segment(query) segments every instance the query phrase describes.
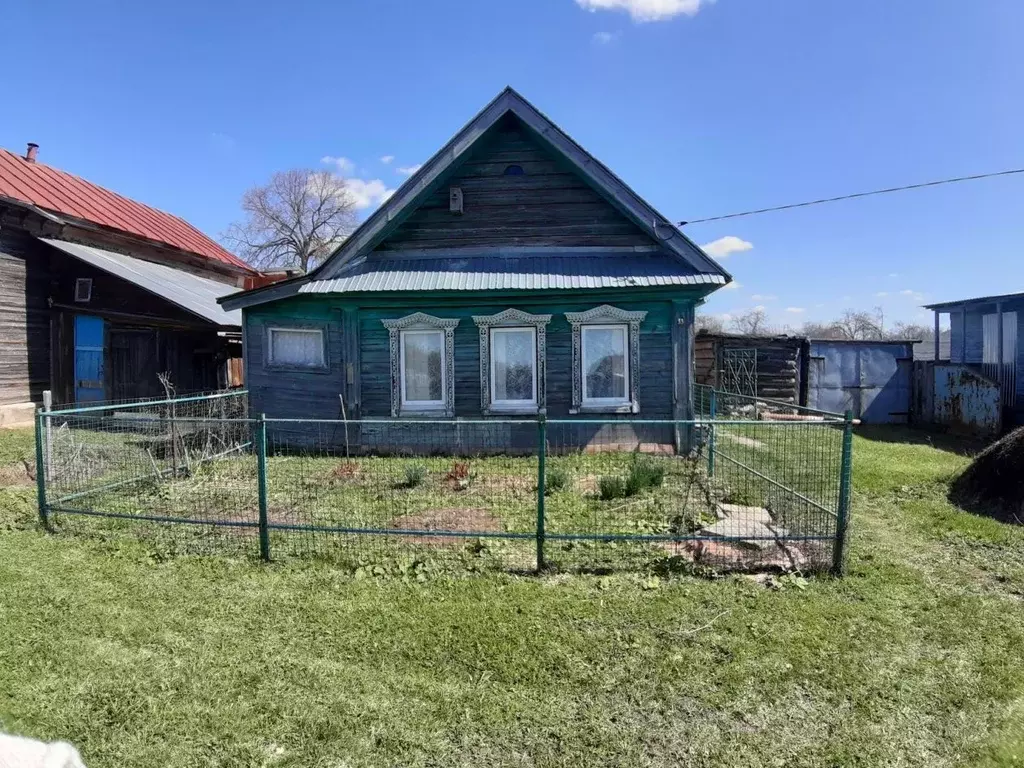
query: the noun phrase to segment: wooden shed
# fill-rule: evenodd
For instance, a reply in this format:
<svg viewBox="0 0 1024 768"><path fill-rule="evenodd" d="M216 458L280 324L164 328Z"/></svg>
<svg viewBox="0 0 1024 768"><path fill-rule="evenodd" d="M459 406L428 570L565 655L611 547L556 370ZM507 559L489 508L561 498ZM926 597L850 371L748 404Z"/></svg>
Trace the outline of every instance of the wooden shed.
<svg viewBox="0 0 1024 768"><path fill-rule="evenodd" d="M787 402L806 407L808 399L810 352L810 342L807 338L787 335L757 336L734 334L716 334L702 331L696 335L694 348L696 382L728 391Z"/></svg>

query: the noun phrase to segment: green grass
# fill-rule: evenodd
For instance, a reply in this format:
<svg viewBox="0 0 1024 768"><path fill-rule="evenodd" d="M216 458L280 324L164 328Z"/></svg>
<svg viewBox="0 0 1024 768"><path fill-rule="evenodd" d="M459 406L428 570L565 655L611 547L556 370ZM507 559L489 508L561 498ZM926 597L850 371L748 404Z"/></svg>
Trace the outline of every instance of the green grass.
<svg viewBox="0 0 1024 768"><path fill-rule="evenodd" d="M961 512L946 502L947 481L968 459L903 430L867 432L855 442L853 534L847 579L781 577L765 585L746 578L660 578L649 573L534 578L495 573L353 572L308 559L261 567L246 557L166 557L147 543L115 539L48 536L33 528L32 487L12 489L0 499L0 729L48 739L65 738L79 745L90 768L121 766L651 766L991 766L1024 765L1024 530ZM447 471L428 463L430 479ZM480 473L465 492L484 487Z"/></svg>

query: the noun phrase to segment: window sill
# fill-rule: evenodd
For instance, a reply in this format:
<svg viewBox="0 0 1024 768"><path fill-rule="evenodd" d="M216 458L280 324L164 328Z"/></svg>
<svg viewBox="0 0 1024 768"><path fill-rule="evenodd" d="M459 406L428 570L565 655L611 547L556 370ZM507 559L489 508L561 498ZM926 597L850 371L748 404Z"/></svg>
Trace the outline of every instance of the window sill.
<svg viewBox="0 0 1024 768"><path fill-rule="evenodd" d="M571 413L578 414L635 414L639 413L639 407L638 403L632 402L633 403L611 404L604 405L594 404L584 404L571 411Z"/></svg>
<svg viewBox="0 0 1024 768"><path fill-rule="evenodd" d="M398 418L429 418L442 419L451 418L451 414L443 408L439 409L411 409L407 408L399 411Z"/></svg>
<svg viewBox="0 0 1024 768"><path fill-rule="evenodd" d="M535 405L518 406L504 405L492 405L482 412L486 415L537 415L539 412L539 406Z"/></svg>

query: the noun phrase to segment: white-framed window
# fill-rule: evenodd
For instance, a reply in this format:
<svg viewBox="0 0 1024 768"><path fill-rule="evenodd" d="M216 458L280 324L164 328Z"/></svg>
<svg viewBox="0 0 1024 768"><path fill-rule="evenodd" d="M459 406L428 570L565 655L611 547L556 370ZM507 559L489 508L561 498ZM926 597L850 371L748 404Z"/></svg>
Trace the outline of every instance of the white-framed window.
<svg viewBox="0 0 1024 768"><path fill-rule="evenodd" d="M587 406L622 406L631 404L628 350L629 339L628 324L595 324L582 326L581 332L582 358L582 405Z"/></svg>
<svg viewBox="0 0 1024 768"><path fill-rule="evenodd" d="M391 412L392 417L420 414L454 416L454 330L459 324L459 319L443 319L419 312L397 319L386 319L381 321L390 334Z"/></svg>
<svg viewBox="0 0 1024 768"><path fill-rule="evenodd" d="M510 308L496 314L472 317L479 330L481 411L485 414L518 413L539 413L545 406L546 327L552 315L536 315Z"/></svg>
<svg viewBox="0 0 1024 768"><path fill-rule="evenodd" d="M491 405L498 408L537 407L537 327L497 327L490 329L490 367Z"/></svg>
<svg viewBox="0 0 1024 768"><path fill-rule="evenodd" d="M603 305L586 311L565 313L573 334L572 413L591 411L623 413L639 413L638 388L640 361L639 352L640 326L648 312L641 310L630 311L607 305Z"/></svg>
<svg viewBox="0 0 1024 768"><path fill-rule="evenodd" d="M442 410L447 406L445 399L447 370L444 347L444 334L442 330L425 329L400 331L400 374L401 404L403 409Z"/></svg>
<svg viewBox="0 0 1024 768"><path fill-rule="evenodd" d="M267 364L273 367L296 368L315 370L323 370L327 368L323 328L285 327L268 327L267 332Z"/></svg>

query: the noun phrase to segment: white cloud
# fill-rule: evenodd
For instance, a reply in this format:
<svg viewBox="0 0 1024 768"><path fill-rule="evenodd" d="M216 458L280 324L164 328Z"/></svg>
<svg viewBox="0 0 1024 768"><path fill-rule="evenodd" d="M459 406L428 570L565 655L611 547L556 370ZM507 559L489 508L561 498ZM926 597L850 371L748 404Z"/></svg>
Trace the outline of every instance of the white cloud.
<svg viewBox="0 0 1024 768"><path fill-rule="evenodd" d="M889 273L888 277L892 278L896 278L900 277L900 274L896 272L891 272L893 273Z"/></svg>
<svg viewBox="0 0 1024 768"><path fill-rule="evenodd" d="M913 301L918 302L923 301L925 297L924 297L923 293L914 290L908 289L899 291L901 295L909 298Z"/></svg>
<svg viewBox="0 0 1024 768"><path fill-rule="evenodd" d="M321 157L321 163L334 166L339 174L346 176L351 175L355 169L355 165L350 159L343 157L328 156Z"/></svg>
<svg viewBox="0 0 1024 768"><path fill-rule="evenodd" d="M806 310L801 307L786 307L785 312L792 314L803 314Z"/></svg>
<svg viewBox="0 0 1024 768"><path fill-rule="evenodd" d="M741 283L735 280L724 286L723 285L723 290L735 290L741 287Z"/></svg>
<svg viewBox="0 0 1024 768"><path fill-rule="evenodd" d="M385 164L390 164L394 161L395 157L394 155L385 155L380 158L380 161Z"/></svg>
<svg viewBox="0 0 1024 768"><path fill-rule="evenodd" d="M874 294L876 298L883 298L889 296L888 292L884 291L881 291Z"/></svg>
<svg viewBox="0 0 1024 768"><path fill-rule="evenodd" d="M346 181L346 190L352 197L354 207L359 210L376 207L387 200L396 190L388 187L381 179L367 180L349 177Z"/></svg>
<svg viewBox="0 0 1024 768"><path fill-rule="evenodd" d="M635 22L647 22L668 20L682 14L693 16L704 6L710 4L714 0L575 0L581 8L593 12L604 10L627 11Z"/></svg>
<svg viewBox="0 0 1024 768"><path fill-rule="evenodd" d="M706 244L701 247L709 256L720 259L728 257L730 254L748 251L754 247L751 243L735 236L726 236L714 241Z"/></svg>
<svg viewBox="0 0 1024 768"><path fill-rule="evenodd" d="M616 32L598 31L592 37L592 42L597 45L609 45L618 41L621 36L621 32Z"/></svg>
<svg viewBox="0 0 1024 768"><path fill-rule="evenodd" d="M422 166L422 164L416 164L411 166L398 167L396 170L399 173L403 175L410 176L418 171Z"/></svg>
<svg viewBox="0 0 1024 768"><path fill-rule="evenodd" d="M778 296L771 294L752 294L750 298L754 301L774 301L778 299Z"/></svg>

